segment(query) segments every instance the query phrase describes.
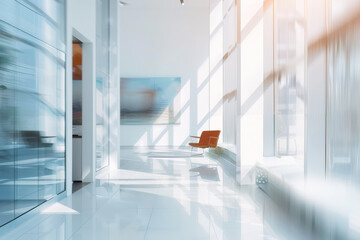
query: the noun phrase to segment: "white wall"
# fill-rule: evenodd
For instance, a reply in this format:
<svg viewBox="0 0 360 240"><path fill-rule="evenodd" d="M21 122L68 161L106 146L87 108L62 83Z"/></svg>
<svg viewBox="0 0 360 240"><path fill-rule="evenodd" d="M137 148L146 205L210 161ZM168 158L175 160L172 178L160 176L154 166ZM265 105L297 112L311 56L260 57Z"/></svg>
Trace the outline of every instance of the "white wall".
<svg viewBox="0 0 360 240"><path fill-rule="evenodd" d="M170 7L142 6L135 7L130 4L120 9L120 59L121 77L181 77L182 87L180 95L182 112L179 125L121 125L120 129L121 139L121 146L177 146L186 145L189 141L188 135L196 135L209 128L209 79L208 75L209 67L209 12L208 3L195 6L185 3L185 7L177 4ZM208 1L200 1L206 3Z"/></svg>

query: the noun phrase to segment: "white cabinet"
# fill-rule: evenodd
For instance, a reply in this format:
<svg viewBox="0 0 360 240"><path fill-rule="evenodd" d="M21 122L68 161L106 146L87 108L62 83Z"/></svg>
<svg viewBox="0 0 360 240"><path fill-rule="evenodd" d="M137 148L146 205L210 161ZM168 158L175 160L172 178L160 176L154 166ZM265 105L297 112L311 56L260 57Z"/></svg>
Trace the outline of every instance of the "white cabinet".
<svg viewBox="0 0 360 240"><path fill-rule="evenodd" d="M73 152L72 156L73 160L72 165L72 173L73 181L83 181L83 173L82 168L83 170L82 157L82 138L80 137L73 137Z"/></svg>

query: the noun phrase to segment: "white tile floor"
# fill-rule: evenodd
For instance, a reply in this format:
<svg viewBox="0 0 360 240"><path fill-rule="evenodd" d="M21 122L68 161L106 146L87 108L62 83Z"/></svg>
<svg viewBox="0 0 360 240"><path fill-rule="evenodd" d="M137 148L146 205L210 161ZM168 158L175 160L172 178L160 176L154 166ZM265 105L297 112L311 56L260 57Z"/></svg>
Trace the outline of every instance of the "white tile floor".
<svg viewBox="0 0 360 240"><path fill-rule="evenodd" d="M121 159L121 169L97 176L96 183L87 185L69 197L48 206L37 214L5 234L0 235L0 239L13 240L62 240L66 239L79 240L114 240L124 239L128 240L145 239L163 240L190 239L222 240L229 239L277 239L268 227L264 224L262 204L262 193L255 187L236 187L234 182L213 159L198 157L190 157L189 151L183 150L146 149L138 150L123 149ZM189 169L205 165L210 167L210 171L190 172ZM252 197L256 191L256 202Z"/></svg>

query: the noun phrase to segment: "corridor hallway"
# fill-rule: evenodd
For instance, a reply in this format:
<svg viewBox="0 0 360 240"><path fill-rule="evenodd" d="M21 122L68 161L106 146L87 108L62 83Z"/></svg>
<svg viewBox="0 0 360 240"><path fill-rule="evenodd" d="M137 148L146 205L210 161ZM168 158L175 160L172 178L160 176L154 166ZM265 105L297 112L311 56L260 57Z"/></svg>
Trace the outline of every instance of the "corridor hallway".
<svg viewBox="0 0 360 240"><path fill-rule="evenodd" d="M120 239L133 240L138 239L175 240L206 239L204 240L247 239L255 240L260 239L278 239L269 228L263 218L263 210L264 201L268 201L266 195L255 186L237 187L231 175L225 171L220 164L209 156L197 156L186 149L177 149L121 148L121 154L120 169L98 175L96 183L87 185L70 196L57 202L51 201L41 206L37 213L33 213L31 217L22 218L23 224L9 223L0 234L0 239L13 240L61 240L65 239L82 240L116 240Z"/></svg>

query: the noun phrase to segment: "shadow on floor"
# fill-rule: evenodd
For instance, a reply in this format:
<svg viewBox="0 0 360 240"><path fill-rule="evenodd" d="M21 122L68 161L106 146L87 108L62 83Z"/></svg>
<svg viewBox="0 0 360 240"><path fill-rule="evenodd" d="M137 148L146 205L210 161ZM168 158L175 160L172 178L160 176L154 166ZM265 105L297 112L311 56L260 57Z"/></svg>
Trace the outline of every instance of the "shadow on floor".
<svg viewBox="0 0 360 240"><path fill-rule="evenodd" d="M198 172L200 177L205 180L218 181L220 181L217 167L212 166L208 166L204 165L205 166L202 166L190 169L189 171L192 172Z"/></svg>
<svg viewBox="0 0 360 240"><path fill-rule="evenodd" d="M74 183L73 181L72 192L73 193L74 193L79 190L83 188L84 187L90 183L79 182L81 181L75 181Z"/></svg>

